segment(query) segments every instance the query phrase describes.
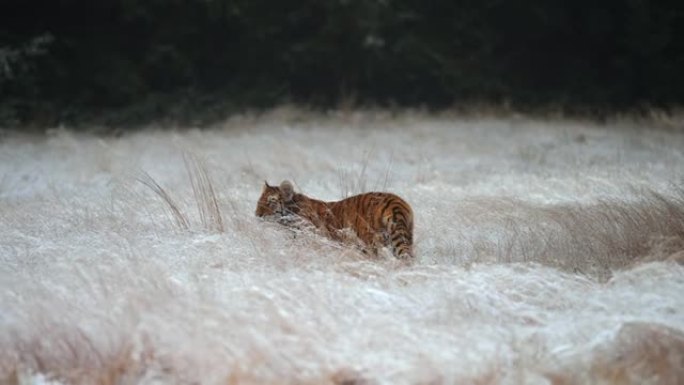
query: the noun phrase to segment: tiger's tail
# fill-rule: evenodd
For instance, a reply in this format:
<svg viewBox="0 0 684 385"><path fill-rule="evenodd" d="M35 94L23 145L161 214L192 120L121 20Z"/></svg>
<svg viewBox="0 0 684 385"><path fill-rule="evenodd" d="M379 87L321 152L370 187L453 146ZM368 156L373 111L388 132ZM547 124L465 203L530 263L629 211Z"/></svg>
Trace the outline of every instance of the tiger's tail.
<svg viewBox="0 0 684 385"><path fill-rule="evenodd" d="M412 260L415 256L413 250L413 218L412 213L408 205L399 204L391 208L391 216L389 219L389 245L394 256L401 260Z"/></svg>

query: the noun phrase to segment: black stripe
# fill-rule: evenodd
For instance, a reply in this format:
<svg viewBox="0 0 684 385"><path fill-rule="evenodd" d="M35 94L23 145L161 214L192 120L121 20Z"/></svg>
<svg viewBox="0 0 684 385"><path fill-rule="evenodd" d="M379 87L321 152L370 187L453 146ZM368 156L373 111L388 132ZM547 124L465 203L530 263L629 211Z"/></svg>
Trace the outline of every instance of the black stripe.
<svg viewBox="0 0 684 385"><path fill-rule="evenodd" d="M395 209L393 212L393 219L396 220L399 216L405 223L406 221L406 216L404 212L398 209Z"/></svg>
<svg viewBox="0 0 684 385"><path fill-rule="evenodd" d="M390 198L388 198L386 203L385 204L385 205L380 212L381 215L385 213L386 209L393 203L393 200Z"/></svg>
<svg viewBox="0 0 684 385"><path fill-rule="evenodd" d="M368 217L372 217L371 207L373 203L373 195L366 194L361 198L363 202L364 214L368 216Z"/></svg>

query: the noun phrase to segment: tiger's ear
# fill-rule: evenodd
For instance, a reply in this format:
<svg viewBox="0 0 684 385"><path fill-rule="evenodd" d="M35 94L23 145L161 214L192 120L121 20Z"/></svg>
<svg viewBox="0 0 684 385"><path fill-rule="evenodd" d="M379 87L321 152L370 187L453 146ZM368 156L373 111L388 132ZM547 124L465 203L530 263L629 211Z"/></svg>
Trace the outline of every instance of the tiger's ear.
<svg viewBox="0 0 684 385"><path fill-rule="evenodd" d="M286 180L281 183L280 188L281 193L283 197L284 201L288 202L292 200L293 198L294 192L292 184L290 182Z"/></svg>

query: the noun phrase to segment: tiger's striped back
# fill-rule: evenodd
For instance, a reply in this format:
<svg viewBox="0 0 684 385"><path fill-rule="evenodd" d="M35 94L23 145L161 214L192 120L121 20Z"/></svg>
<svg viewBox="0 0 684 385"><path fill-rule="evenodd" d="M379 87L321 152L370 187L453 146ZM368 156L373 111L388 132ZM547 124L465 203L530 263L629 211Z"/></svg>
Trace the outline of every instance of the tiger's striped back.
<svg viewBox="0 0 684 385"><path fill-rule="evenodd" d="M256 215L262 217L274 217L278 222L286 224L283 218L295 215L309 222L330 238L341 241L346 240L345 231L350 229L362 243L366 252L376 255L380 248L388 247L394 256L403 260L413 259L413 215L410 205L400 197L392 193L376 192L360 194L338 201L326 202L310 198L303 194L294 193L291 183L285 181L279 187L266 184L257 205Z"/></svg>
<svg viewBox="0 0 684 385"><path fill-rule="evenodd" d="M374 254L382 247L388 247L392 252L394 256L400 259L409 259L414 257L412 248L413 240L413 214L409 204L396 195L389 193L373 192L356 195L337 202L329 203L333 216L342 220L341 228L347 228L352 229L360 240L364 242L369 250Z"/></svg>

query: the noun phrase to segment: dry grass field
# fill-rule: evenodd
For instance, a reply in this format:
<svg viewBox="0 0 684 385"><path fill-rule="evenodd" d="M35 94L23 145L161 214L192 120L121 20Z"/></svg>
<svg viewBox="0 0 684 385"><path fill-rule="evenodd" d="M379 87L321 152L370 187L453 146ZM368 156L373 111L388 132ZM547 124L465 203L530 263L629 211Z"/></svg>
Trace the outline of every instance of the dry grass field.
<svg viewBox="0 0 684 385"><path fill-rule="evenodd" d="M567 120L437 116L415 113L358 112L321 116L283 108L261 117L239 116L210 129L149 129L112 138L57 130L44 137L5 133L0 145L0 383L19 384L546 384L682 384L684 376L684 130L679 122L623 120L600 124ZM305 231L296 231L256 219L254 212L264 179L273 184L292 179L297 190L319 199L336 200L361 191L393 191L413 205L417 259L410 267L397 264L387 253L372 261L352 249Z"/></svg>

